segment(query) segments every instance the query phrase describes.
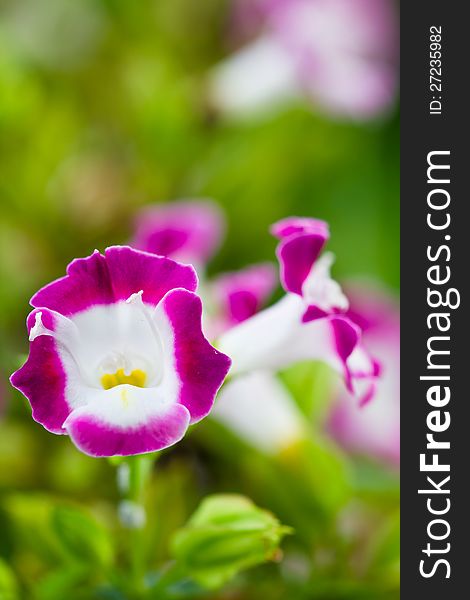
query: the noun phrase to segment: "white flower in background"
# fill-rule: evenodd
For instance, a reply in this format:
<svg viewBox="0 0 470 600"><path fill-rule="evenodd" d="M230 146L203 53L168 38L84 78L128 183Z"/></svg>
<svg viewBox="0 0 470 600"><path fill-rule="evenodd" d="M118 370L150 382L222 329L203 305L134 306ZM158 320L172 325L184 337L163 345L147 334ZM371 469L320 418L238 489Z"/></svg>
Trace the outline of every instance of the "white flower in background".
<svg viewBox="0 0 470 600"><path fill-rule="evenodd" d="M232 430L242 439L268 454L277 454L299 439L305 437L308 428L303 417L289 393L279 380L270 372L259 371L240 376L229 382L222 389L212 412L212 417Z"/></svg>
<svg viewBox="0 0 470 600"><path fill-rule="evenodd" d="M249 23L250 34L257 32L255 39L221 62L213 71L210 91L213 102L222 112L236 116L247 115L284 103L297 97L304 97L330 114L362 120L376 117L389 109L395 100L398 77L398 32L397 19L392 0L234 0L234 27L242 36Z"/></svg>

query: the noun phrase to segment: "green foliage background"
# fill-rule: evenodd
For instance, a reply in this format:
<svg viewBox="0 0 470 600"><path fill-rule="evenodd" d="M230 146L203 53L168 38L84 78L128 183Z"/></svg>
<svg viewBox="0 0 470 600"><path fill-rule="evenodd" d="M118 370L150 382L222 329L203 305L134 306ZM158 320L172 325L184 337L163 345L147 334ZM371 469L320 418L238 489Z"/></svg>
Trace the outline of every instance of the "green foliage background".
<svg viewBox="0 0 470 600"><path fill-rule="evenodd" d="M181 198L214 197L224 209L229 223L226 240L208 273L235 268L260 260L272 260L275 243L266 230L272 221L291 214L316 216L331 222L331 248L337 256L336 277L369 277L397 291L399 280L399 148L398 110L378 121L365 124L335 121L301 103L242 122L227 121L212 108L206 94L207 73L231 49L227 2L223 0L80 0L1 0L0 5L0 391L4 414L0 423L0 598L16 598L14 588L26 598L121 598L109 570L120 563L121 532L117 531L113 511L116 495L113 471L109 464L80 455L66 439L52 436L31 421L25 401L9 388L7 379L27 351L24 321L33 291L62 273L70 259L130 238L135 210L147 203ZM152 512L142 550L151 566L167 561L170 536L184 524L202 497L212 492L243 492L296 530L285 542L285 561L253 569L219 593L190 588L177 591L185 596L240 598L385 599L398 597L398 486L396 474L379 465L345 456L321 433L321 419L312 425L312 445L293 457L270 461L208 421L160 460L147 500ZM81 527L95 532L78 549L63 522L78 526L69 514L79 510ZM306 378L303 393L321 407L327 389Z"/></svg>

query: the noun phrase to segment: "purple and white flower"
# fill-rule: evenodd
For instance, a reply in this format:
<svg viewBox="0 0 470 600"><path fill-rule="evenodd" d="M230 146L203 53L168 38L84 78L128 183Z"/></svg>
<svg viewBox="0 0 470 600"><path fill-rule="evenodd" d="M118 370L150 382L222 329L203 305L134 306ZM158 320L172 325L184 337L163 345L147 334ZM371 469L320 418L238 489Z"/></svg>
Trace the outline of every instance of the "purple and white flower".
<svg viewBox="0 0 470 600"><path fill-rule="evenodd" d="M30 301L34 309L27 318L27 325L31 344L28 361L11 376L11 383L27 397L31 405L33 418L54 434L68 434L79 449L92 456L121 456L153 452L170 446L182 438L190 424L198 422L210 412L216 395L230 367L230 359L210 345L201 331L202 304L196 293L197 277L193 267L124 246L106 248L104 255L96 251L90 256L72 261L65 276L40 289Z"/></svg>
<svg viewBox="0 0 470 600"><path fill-rule="evenodd" d="M363 341L368 350L374 353L384 365L381 381L373 402L359 409L348 395L339 390L328 418L327 425L332 436L348 451L378 458L394 465L399 463L400 449L400 342L399 310L396 301L387 294L372 287L357 284L348 289L351 305L347 315L363 330Z"/></svg>
<svg viewBox="0 0 470 600"><path fill-rule="evenodd" d="M374 396L375 382L380 372L379 365L361 345L361 328L344 314L349 305L338 284L330 276L331 255L327 254L316 260L328 238L328 228L324 222L313 219L290 218L275 224L271 230L280 240L277 251L281 266L281 281L287 293L280 301L226 332L220 339L219 348L231 356L233 363L232 374L248 373L255 370L277 370L301 361L316 360L325 362L343 375L349 391L360 399L360 404L365 404Z"/></svg>
<svg viewBox="0 0 470 600"><path fill-rule="evenodd" d="M331 114L359 119L372 118L389 109L395 97L397 85L398 31L397 18L392 0L235 0L234 22L249 33L259 32L256 38L220 64L215 70L212 82L212 95L217 106L228 113L245 114L303 95Z"/></svg>
<svg viewBox="0 0 470 600"><path fill-rule="evenodd" d="M192 264L198 269L204 267L218 248L224 233L225 225L223 215L215 203L208 200L191 200L147 207L142 210L137 217L134 237L131 244L135 248L154 254L171 258L180 262Z"/></svg>

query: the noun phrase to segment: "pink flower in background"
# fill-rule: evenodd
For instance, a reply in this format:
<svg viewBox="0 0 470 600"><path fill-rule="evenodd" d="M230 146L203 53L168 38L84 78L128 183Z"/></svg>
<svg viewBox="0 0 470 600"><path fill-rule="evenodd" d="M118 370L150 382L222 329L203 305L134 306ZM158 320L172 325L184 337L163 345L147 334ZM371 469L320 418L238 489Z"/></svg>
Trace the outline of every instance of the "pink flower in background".
<svg viewBox="0 0 470 600"><path fill-rule="evenodd" d="M392 297L371 288L355 286L350 291L351 306L348 316L362 328L364 345L384 364L384 368L380 386L372 403L359 409L346 394L339 392L328 420L328 427L331 434L343 447L352 452L374 456L398 465L400 453L400 334L398 305Z"/></svg>
<svg viewBox="0 0 470 600"><path fill-rule="evenodd" d="M380 371L378 364L364 348L361 342L361 328L343 313L348 307L348 302L337 283L332 280L329 271L332 259L329 254L317 259L328 238L328 228L324 222L313 219L301 219L294 217L275 224L271 230L281 239L277 251L281 266L281 279L287 293L280 301L234 327L220 337L219 347L233 358L233 375L260 370L274 370L284 368L299 361L316 360L325 362L342 374L349 391L359 398L361 404L366 404L374 395L375 383Z"/></svg>
<svg viewBox="0 0 470 600"><path fill-rule="evenodd" d="M228 113L243 114L303 95L331 114L359 119L373 118L390 108L397 94L398 28L393 0L238 0L235 5L235 25L247 32L262 31L255 39L219 65L215 70L212 85L212 95L217 106Z"/></svg>
<svg viewBox="0 0 470 600"><path fill-rule="evenodd" d="M135 248L158 255L165 256L181 262L192 264L196 267L201 268L209 261L219 247L225 228L224 217L216 204L208 200L191 200L151 206L143 208L137 218L134 237L131 244Z"/></svg>
<svg viewBox="0 0 470 600"><path fill-rule="evenodd" d="M274 265L267 263L259 263L235 272L225 273L218 277L212 282L211 290L218 317L214 318L217 322L216 330L218 334L235 325L242 322L256 314L265 304L273 292L277 284L277 278Z"/></svg>
<svg viewBox="0 0 470 600"><path fill-rule="evenodd" d="M97 251L87 258L74 260L68 267L66 276L51 283L37 292L30 301L34 309L28 317L27 324L31 343L28 361L11 378L11 383L30 400L33 418L54 434L68 434L79 449L92 456L132 455L160 450L181 440L190 424L199 421L210 412L216 394L230 368L230 359L213 348L204 337L201 328L202 303L196 293L197 279L194 267L126 247L115 246L107 249L103 256Z"/></svg>

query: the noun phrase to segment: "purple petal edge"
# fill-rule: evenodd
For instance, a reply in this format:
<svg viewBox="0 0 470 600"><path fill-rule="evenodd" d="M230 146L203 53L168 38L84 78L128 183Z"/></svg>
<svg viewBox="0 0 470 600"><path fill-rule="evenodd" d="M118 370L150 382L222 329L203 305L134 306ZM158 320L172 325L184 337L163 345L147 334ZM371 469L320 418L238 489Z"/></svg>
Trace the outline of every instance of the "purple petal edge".
<svg viewBox="0 0 470 600"><path fill-rule="evenodd" d="M322 220L306 217L288 217L273 224L270 228L270 233L279 239L283 239L297 233L316 233L328 239L329 237L329 228L328 223Z"/></svg>
<svg viewBox="0 0 470 600"><path fill-rule="evenodd" d="M296 233L280 241L278 246L276 252L280 265L280 274L281 282L285 290L302 296L302 285L309 274L314 263L318 257L326 242L327 238L321 234L315 233Z"/></svg>
<svg viewBox="0 0 470 600"><path fill-rule="evenodd" d="M344 365L345 373L345 381L347 388L351 393L355 393L353 382L362 380L368 383L366 389L359 397L359 406L362 407L369 403L374 397L376 389L376 382L381 372L381 363L375 359L370 358L371 368L370 372L353 372L348 365L348 360L354 350L359 344L361 340L361 329L347 317L334 317L331 319L335 340L336 348L339 356Z"/></svg>
<svg viewBox="0 0 470 600"><path fill-rule="evenodd" d="M229 357L215 349L204 337L201 326L202 306L200 298L193 293L182 289L170 291L162 301L164 310L174 332L174 352L177 370L181 384L179 402L187 408L191 415L191 423L195 423L205 417L211 410L215 397L229 370L231 361Z"/></svg>
<svg viewBox="0 0 470 600"><path fill-rule="evenodd" d="M146 423L130 429L121 428L108 424L90 413L79 411L70 415L65 424L67 430L74 444L84 453L94 457L125 456L141 454L161 450L175 444L183 438L189 424L190 417L188 409L178 403L170 406L166 414L156 416L150 419Z"/></svg>
<svg viewBox="0 0 470 600"><path fill-rule="evenodd" d="M56 434L66 434L63 425L71 410L65 398L66 375L56 347L55 340L49 336L40 336L30 343L30 352L27 360L23 366L10 376L10 381L12 386L20 391L28 400L32 409L32 418L50 432ZM36 314L42 311L42 322L49 329L54 330L54 315L46 309L40 311L36 309L29 314L27 320L28 333L34 324Z"/></svg>
<svg viewBox="0 0 470 600"><path fill-rule="evenodd" d="M136 223L136 230L132 246L155 254L180 258L184 257L191 262L203 263L210 259L219 245L225 228L223 215L216 203L209 200L194 200L192 201L181 201L146 207L139 214Z"/></svg>
<svg viewBox="0 0 470 600"><path fill-rule="evenodd" d="M223 311L223 318L229 326L244 321L257 313L275 289L276 285L276 271L274 265L270 263L260 263L248 267L239 271L226 273L218 277L214 284L214 290Z"/></svg>
<svg viewBox="0 0 470 600"><path fill-rule="evenodd" d="M156 305L169 290L180 287L193 291L197 288L198 281L194 269L188 265L183 265L165 257L160 257L125 246L113 246L106 249L104 257L97 250L90 256L73 260L67 267L67 274L42 288L33 296L30 302L33 307L46 307L68 317L96 305L109 304L121 300L125 300L132 294L143 290L143 301Z"/></svg>

